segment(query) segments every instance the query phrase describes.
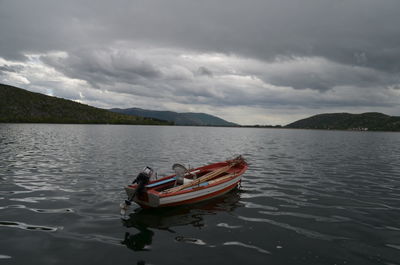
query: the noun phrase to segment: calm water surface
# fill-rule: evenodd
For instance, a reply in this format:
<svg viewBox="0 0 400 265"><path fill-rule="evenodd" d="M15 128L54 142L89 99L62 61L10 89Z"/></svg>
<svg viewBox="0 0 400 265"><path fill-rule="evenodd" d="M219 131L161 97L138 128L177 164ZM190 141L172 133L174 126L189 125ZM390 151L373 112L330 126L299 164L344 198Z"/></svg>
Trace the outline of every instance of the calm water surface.
<svg viewBox="0 0 400 265"><path fill-rule="evenodd" d="M388 133L232 128L78 125L0 124L0 264L253 264L400 264L400 133ZM195 167L229 158L237 154L243 154L251 166L243 176L242 187L222 197L189 207L178 207L147 212L133 206L128 220L122 221L119 215L119 204L125 197L123 186L131 181L145 165L156 168L159 174L170 174L173 162Z"/></svg>

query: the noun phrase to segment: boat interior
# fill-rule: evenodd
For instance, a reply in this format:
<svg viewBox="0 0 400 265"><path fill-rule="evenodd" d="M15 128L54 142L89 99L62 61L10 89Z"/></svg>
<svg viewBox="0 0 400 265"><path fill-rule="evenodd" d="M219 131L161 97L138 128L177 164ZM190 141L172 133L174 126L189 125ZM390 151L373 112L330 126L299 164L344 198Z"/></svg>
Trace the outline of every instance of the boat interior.
<svg viewBox="0 0 400 265"><path fill-rule="evenodd" d="M190 185L190 183L205 176L210 175L214 172L220 171L220 167L211 168L202 170L194 170L189 172L184 175L183 183L178 185L176 176L171 177L164 180L149 184L147 187L158 192L163 192L176 187L180 185ZM227 176L232 174L232 173L240 171L239 167L235 166L227 170L216 174L212 176L205 181L200 182L195 186L205 186L214 183L219 180Z"/></svg>

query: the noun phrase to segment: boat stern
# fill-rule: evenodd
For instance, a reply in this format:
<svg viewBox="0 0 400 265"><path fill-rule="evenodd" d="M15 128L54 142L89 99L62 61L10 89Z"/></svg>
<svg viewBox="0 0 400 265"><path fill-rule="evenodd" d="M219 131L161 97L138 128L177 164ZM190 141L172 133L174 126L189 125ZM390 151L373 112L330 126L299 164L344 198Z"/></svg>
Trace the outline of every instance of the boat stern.
<svg viewBox="0 0 400 265"><path fill-rule="evenodd" d="M158 207L160 202L160 200L159 196L155 191L151 190L144 192L140 194L135 194L136 192L136 187L134 186L128 186L124 188L128 196L128 198L132 200L141 206L146 208L153 207Z"/></svg>

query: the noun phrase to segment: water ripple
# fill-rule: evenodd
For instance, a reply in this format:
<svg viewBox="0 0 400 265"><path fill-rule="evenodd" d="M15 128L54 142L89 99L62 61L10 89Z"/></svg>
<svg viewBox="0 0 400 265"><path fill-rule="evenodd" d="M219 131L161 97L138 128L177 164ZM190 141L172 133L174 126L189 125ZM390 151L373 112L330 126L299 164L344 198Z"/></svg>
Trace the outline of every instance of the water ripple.
<svg viewBox="0 0 400 265"><path fill-rule="evenodd" d="M52 197L34 197L16 198L11 198L8 200L22 202L34 203L38 203L42 201L54 201L63 200L67 200L70 198L63 196L56 196Z"/></svg>
<svg viewBox="0 0 400 265"><path fill-rule="evenodd" d="M223 245L228 246L239 246L247 248L256 250L261 253L266 254L270 254L272 253L268 251L259 247L252 245L251 245L236 241L229 241L231 242L227 242L223 243Z"/></svg>
<svg viewBox="0 0 400 265"><path fill-rule="evenodd" d="M206 245L206 244L203 240L195 238L191 238L182 236L179 236L175 237L175 240L179 242L183 242L197 245Z"/></svg>
<svg viewBox="0 0 400 265"><path fill-rule="evenodd" d="M291 225L285 223L281 223L273 220L262 218L254 218L250 217L238 216L238 218L245 221L256 222L260 222L267 223L273 225L296 232L297 233L306 236L306 237L330 241L331 240L342 239L340 240L349 239L349 238L333 236L324 234L314 231L308 230L303 228L295 227Z"/></svg>
<svg viewBox="0 0 400 265"><path fill-rule="evenodd" d="M33 225L20 222L4 221L0 221L0 226L6 227L17 228L26 230L41 231L50 232L54 232L63 227L40 226L38 225Z"/></svg>
<svg viewBox="0 0 400 265"><path fill-rule="evenodd" d="M268 210L279 210L277 209L279 208L270 206L266 205L263 205L248 201L243 201L244 206L247 208L261 209Z"/></svg>
<svg viewBox="0 0 400 265"><path fill-rule="evenodd" d="M57 214L62 213L73 213L74 211L74 210L69 208L51 209L44 209L34 208L30 208L24 205L6 205L8 206L4 206L0 207L0 210L9 209L26 209L34 212L41 213L53 213Z"/></svg>
<svg viewBox="0 0 400 265"><path fill-rule="evenodd" d="M222 227L230 229L235 229L240 228L243 226L239 225L234 226L236 225L230 225L226 223L220 223L216 225L218 226L216 227Z"/></svg>
<svg viewBox="0 0 400 265"><path fill-rule="evenodd" d="M400 250L400 245L388 244L386 244L386 246L399 250Z"/></svg>
<svg viewBox="0 0 400 265"><path fill-rule="evenodd" d="M352 220L350 218L340 217L325 217L314 215L300 213L294 212L283 212L285 211L275 212L259 211L259 213L274 216L290 216L308 219L312 219L319 222L340 222Z"/></svg>

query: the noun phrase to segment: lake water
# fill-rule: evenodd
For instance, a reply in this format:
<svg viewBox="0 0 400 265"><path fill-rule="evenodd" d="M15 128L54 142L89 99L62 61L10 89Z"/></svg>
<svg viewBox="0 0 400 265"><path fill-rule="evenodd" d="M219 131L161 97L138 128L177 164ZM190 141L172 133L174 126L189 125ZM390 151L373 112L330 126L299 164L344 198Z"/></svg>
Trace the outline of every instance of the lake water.
<svg viewBox="0 0 400 265"><path fill-rule="evenodd" d="M92 125L0 124L0 264L260 264L400 264L400 133L235 128L179 127ZM242 154L251 166L243 176L242 187L219 198L188 207L143 211L134 206L127 221L120 220L119 203L126 199L122 187L130 182L145 165L153 167L162 175L172 173L171 167L174 162L194 167L231 158L236 154Z"/></svg>

